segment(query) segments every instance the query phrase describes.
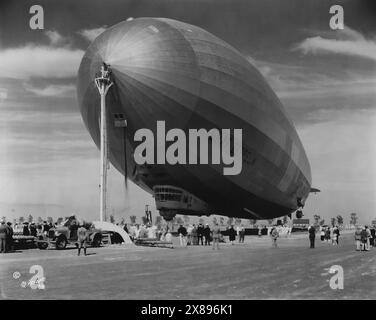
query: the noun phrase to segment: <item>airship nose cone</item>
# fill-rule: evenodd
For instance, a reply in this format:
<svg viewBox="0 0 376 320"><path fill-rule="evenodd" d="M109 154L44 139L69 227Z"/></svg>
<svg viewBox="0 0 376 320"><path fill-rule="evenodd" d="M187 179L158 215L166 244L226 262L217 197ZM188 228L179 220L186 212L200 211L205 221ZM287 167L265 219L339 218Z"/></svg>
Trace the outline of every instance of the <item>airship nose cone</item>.
<svg viewBox="0 0 376 320"><path fill-rule="evenodd" d="M195 107L200 88L200 71L198 67L195 54L190 44L180 31L162 20L144 18L140 18L118 24L99 35L87 50L80 67L78 88L80 104L89 102L87 100L97 99L98 95L90 85L103 62L110 66L114 83L113 93L123 106L128 121L148 126L157 120L164 120L168 123L172 123L177 127L184 127Z"/></svg>

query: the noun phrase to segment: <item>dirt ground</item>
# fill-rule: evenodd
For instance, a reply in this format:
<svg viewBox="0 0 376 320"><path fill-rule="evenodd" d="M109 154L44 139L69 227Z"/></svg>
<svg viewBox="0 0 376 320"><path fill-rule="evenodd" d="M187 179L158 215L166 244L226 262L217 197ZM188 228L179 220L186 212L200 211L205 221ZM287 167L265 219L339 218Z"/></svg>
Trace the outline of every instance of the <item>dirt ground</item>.
<svg viewBox="0 0 376 320"><path fill-rule="evenodd" d="M316 249L310 249L307 235L294 235L290 238L279 238L277 248L272 248L270 239L266 236L260 238L251 236L247 237L245 243L221 244L219 251L206 246L189 246L182 249L178 244L178 239L173 239L176 244L174 249L160 248L134 247L114 245L107 247L88 249L89 256L77 256L76 249L67 249L62 251L31 249L0 255L0 287L1 299L210 299L374 299L376 295L376 247L368 252L356 252L352 233L341 237L339 246L323 243L316 238ZM330 287L329 280L334 274L328 272L333 265L338 265L344 269L344 288L335 290ZM27 284L34 274L40 272L40 267L30 270L33 265L42 266L45 289L33 289Z"/></svg>

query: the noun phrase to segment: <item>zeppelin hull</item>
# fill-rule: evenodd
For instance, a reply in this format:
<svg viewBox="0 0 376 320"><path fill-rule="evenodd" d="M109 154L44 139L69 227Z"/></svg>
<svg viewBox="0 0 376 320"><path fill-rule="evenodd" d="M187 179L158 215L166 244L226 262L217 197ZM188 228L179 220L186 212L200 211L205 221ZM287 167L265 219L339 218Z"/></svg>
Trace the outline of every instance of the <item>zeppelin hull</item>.
<svg viewBox="0 0 376 320"><path fill-rule="evenodd" d="M78 84L78 95L82 117L95 143L99 146L99 132L100 98L92 80L103 62L110 65L114 84L107 97L109 148L110 161L122 173L126 164L129 178L150 193L155 185L172 185L188 191L207 203L213 213L245 218L270 218L282 216L296 210L298 198L303 204L309 193L311 184L310 167L304 149L293 125L279 100L255 66L227 43L200 28L173 20L156 18L142 18L117 24L100 35L89 47L80 66ZM239 175L223 176L223 165L168 165L151 164L139 166L134 163L133 154L136 144L133 139L134 133L141 128L149 128L156 134L156 123L160 120L165 121L166 129L179 128L188 133L189 129L235 128L243 130L242 149L242 170ZM113 123L115 114L123 114L128 123L124 139L124 130L114 127ZM127 160L124 156L124 140L126 145Z"/></svg>

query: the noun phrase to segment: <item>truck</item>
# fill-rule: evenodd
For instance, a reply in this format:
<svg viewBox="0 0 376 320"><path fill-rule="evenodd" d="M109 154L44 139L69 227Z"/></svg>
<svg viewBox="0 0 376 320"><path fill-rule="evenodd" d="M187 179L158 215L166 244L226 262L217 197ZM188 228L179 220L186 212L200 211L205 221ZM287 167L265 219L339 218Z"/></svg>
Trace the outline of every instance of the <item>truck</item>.
<svg viewBox="0 0 376 320"><path fill-rule="evenodd" d="M61 250L65 249L69 245L73 245L78 246L78 238L77 231L80 223L78 219L74 216L70 216L60 225L49 229L48 232L38 234L36 241L38 248L42 250L55 246L56 250ZM102 232L99 230L94 228L88 224L87 224L86 228L88 229L87 236L87 244L93 247L100 247L102 240Z"/></svg>

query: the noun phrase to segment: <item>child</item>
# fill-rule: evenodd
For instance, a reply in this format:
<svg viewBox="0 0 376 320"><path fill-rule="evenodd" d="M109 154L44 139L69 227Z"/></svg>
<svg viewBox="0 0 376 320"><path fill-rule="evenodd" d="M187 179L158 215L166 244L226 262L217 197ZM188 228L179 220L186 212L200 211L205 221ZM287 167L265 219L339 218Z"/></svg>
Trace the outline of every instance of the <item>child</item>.
<svg viewBox="0 0 376 320"><path fill-rule="evenodd" d="M332 239L332 245L337 245L338 244L337 241L337 236L338 236L336 232L333 232Z"/></svg>

